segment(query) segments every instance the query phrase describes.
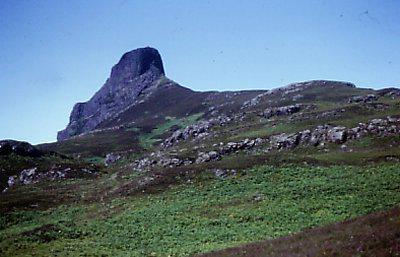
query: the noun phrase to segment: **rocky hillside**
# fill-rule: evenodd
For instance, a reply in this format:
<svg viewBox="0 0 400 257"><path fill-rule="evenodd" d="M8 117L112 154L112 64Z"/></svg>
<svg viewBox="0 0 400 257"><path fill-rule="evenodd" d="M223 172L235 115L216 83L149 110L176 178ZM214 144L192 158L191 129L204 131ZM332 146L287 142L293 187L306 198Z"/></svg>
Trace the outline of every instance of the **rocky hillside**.
<svg viewBox="0 0 400 257"><path fill-rule="evenodd" d="M124 54L101 89L88 102L75 104L67 128L59 133L57 142L33 146L22 142L0 141L0 167L3 192L0 196L1 222L1 248L7 256L25 256L31 254L46 256L56 253L61 256L189 256L201 254L205 256L281 256L336 256L339 252L349 256L397 256L400 230L393 220L398 217L400 171L400 90L394 87L378 90L359 87L349 82L317 80L296 83L270 90L196 92L180 85L166 77L161 57L156 49L142 48Z"/></svg>
<svg viewBox="0 0 400 257"><path fill-rule="evenodd" d="M79 177L92 176L98 174L99 168L92 164L78 161L63 155L53 152L42 151L26 142L11 140L0 140L0 191L4 192L12 187L32 184L48 180L54 180L67 179Z"/></svg>
<svg viewBox="0 0 400 257"><path fill-rule="evenodd" d="M143 90L152 86L160 77L164 75L164 70L161 58L157 50L152 48L147 47L131 51L124 54L116 65L112 68L111 75L103 86L88 102L82 103L77 103L74 107L71 114L70 121L66 129L58 133L58 141L93 130L103 121L116 116L126 108L134 104L137 97Z"/></svg>
<svg viewBox="0 0 400 257"><path fill-rule="evenodd" d="M197 121L222 120L228 117L232 120L234 116L243 119L251 114L261 114L265 118L307 111L318 110L319 104L329 105L355 103L369 103L376 100L378 92L368 89L356 88L352 83L321 80L297 83L271 90L257 90L230 92L197 92L181 86L166 77L161 57L157 50L149 47L134 50L123 55L121 59L112 69L110 77L103 86L88 102L76 104L70 116L70 122L65 130L58 132L58 142L39 146L44 149L61 152L65 154L77 154L85 156L95 156L104 158L107 153L126 151L141 153L145 152L171 135L175 130L184 128L185 123L193 123ZM386 95L397 91L388 89ZM156 128L166 126L164 132ZM97 142L93 146L90 142ZM157 135L153 135L156 130Z"/></svg>

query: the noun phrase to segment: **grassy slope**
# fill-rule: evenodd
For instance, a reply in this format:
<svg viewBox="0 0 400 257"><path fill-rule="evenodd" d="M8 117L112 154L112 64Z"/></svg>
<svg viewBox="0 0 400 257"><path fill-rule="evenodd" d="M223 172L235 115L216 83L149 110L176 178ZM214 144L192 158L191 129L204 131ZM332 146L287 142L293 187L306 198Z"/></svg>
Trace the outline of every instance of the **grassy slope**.
<svg viewBox="0 0 400 257"><path fill-rule="evenodd" d="M1 191L8 186L7 182L9 176L19 175L22 170L36 167L38 172L46 172L53 168L62 169L69 168L79 170L79 169L88 168L91 164L80 161L63 156L55 154L46 154L41 157L25 157L13 154L6 156L0 156L0 191Z"/></svg>
<svg viewBox="0 0 400 257"><path fill-rule="evenodd" d="M77 194L81 194L81 200L75 199L76 204L66 204L43 211L33 209L24 211L19 210L1 216L1 249L5 255L24 256L31 254L45 255L54 254L61 256L78 256L83 253L88 255L147 256L182 256L224 248L254 241L285 236L311 227L324 225L396 206L400 200L399 187L400 177L398 164L392 165L384 164L379 166L365 167L336 166L327 168L290 166L279 168L264 166L246 171L235 177L224 180L195 179L189 183L173 187L158 194L124 197L102 202L98 200L86 201L84 192L94 190L82 186ZM98 180L97 187L103 185Z"/></svg>
<svg viewBox="0 0 400 257"><path fill-rule="evenodd" d="M341 222L319 228L309 229L294 235L250 244L239 247L218 251L201 255L201 257L225 257L229 256L246 257L294 257L313 256L317 257L322 256L339 256L344 257L361 256L387 257L400 255L400 242L399 238L400 228L400 209L396 208L389 211L375 213L349 220L350 221Z"/></svg>
<svg viewBox="0 0 400 257"><path fill-rule="evenodd" d="M311 147L300 147L292 151L239 153L224 157L221 161L173 169L159 169L152 172L157 181L151 187L135 188L137 181L147 175L134 173L123 163L109 169L109 173L95 180L76 180L39 184L11 190L2 196L0 207L4 213L1 220L1 249L7 253L22 256L32 252L42 255L56 255L79 255L83 253L91 255L164 256L183 256L291 234L309 227L319 226L380 210L385 210L399 204L399 164L387 163L387 156L400 159L400 139L396 136L385 138L367 138L346 143L354 152L342 152L337 144L328 145L323 149ZM344 87L327 90L313 88L304 93L303 102L316 104L317 108L290 116L274 117L270 120L262 119L257 114L268 105L250 108L244 120L236 120L226 126L212 128L216 136L199 142L185 141L167 152L177 157L194 154L191 150L197 145L203 150L214 150L214 143L266 136L283 132L294 132L326 123L350 126L378 117L400 114L400 107L397 100L382 97L378 102L388 104L388 108L375 109L363 104L347 104L348 96L371 93L371 91ZM179 99L152 108L143 105L140 112L126 112L121 120L130 121L138 115L145 116L142 121L124 129L85 136L43 147L67 153L80 153L95 160L111 151L121 151L131 149L135 158L146 150L157 150L153 143L171 134L172 130L194 121L195 114L203 111L205 107L222 104L239 99L233 106L222 106L221 111L228 113L232 110L238 111L244 98L251 96L256 92L246 92L242 94L228 93L214 94L202 108L197 101L187 109L181 109L181 105L174 105ZM241 176L221 181L206 176L211 168L231 168L239 170ZM335 109L346 109L341 115L323 118L314 118L323 112ZM290 96L284 99L278 94L271 97L271 105L291 104ZM165 108L172 105L177 108L170 113ZM166 89L165 94L175 95L176 91ZM165 111L160 117L155 114L161 110ZM287 163L304 166L286 166ZM262 201L253 201L259 195ZM184 176L192 171L194 176ZM263 165L259 168L252 169L255 165Z"/></svg>
<svg viewBox="0 0 400 257"><path fill-rule="evenodd" d="M141 151L138 140L138 132L130 128L122 128L117 130L105 131L92 134L89 134L63 141L53 143L38 145L39 149L50 151L56 151L63 154L87 157L104 157L108 153L118 151L122 151L131 150L137 152Z"/></svg>
<svg viewBox="0 0 400 257"><path fill-rule="evenodd" d="M170 116L166 116L166 121L150 131L151 132L140 134L139 140L140 146L144 149L151 149L155 143L162 141L161 136L171 131L171 129L180 129L192 124L196 122L204 113L197 113L183 118L168 117Z"/></svg>

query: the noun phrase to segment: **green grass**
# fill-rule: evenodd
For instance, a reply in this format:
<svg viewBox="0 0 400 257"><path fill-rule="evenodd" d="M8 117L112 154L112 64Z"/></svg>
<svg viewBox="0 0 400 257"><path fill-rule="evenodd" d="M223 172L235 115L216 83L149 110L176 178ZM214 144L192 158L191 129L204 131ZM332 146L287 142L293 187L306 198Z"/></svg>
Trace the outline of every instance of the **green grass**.
<svg viewBox="0 0 400 257"><path fill-rule="evenodd" d="M228 138L228 141L234 141L241 140L247 138L256 138L260 137L261 138L270 136L274 134L286 132L295 132L296 128L293 127L289 124L280 123L272 127L270 124L268 124L256 129L246 128L246 130Z"/></svg>
<svg viewBox="0 0 400 257"><path fill-rule="evenodd" d="M131 128L127 128L126 131L138 132L141 130L139 128L135 127L129 127Z"/></svg>
<svg viewBox="0 0 400 257"><path fill-rule="evenodd" d="M153 129L150 133L143 134L139 136L139 142L141 147L145 149L149 149L150 148L157 142L161 141L160 136L168 132L173 127L183 128L196 122L203 114L204 113L197 113L184 118L166 117L166 122Z"/></svg>
<svg viewBox="0 0 400 257"><path fill-rule="evenodd" d="M84 158L84 161L89 163L98 164L104 164L105 157L104 159L104 157L94 156L92 157L90 157Z"/></svg>
<svg viewBox="0 0 400 257"><path fill-rule="evenodd" d="M185 256L249 242L292 234L305 228L323 225L395 206L400 202L399 182L400 184L399 164L384 164L368 168L347 166L321 167L299 167L291 166L279 168L264 166L248 170L236 177L223 180L216 179L177 186L156 195L141 195L124 198L117 198L110 202L96 202L92 204L78 203L74 205L65 205L45 211L17 211L1 217L0 247L6 256L52 255L63 256ZM260 201L253 201L255 196L262 196Z"/></svg>

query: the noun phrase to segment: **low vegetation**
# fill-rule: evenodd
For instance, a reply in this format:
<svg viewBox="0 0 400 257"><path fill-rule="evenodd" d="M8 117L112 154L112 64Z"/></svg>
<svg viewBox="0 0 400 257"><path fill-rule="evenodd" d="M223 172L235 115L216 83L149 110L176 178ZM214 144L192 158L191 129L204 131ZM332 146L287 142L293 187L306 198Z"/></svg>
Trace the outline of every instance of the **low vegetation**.
<svg viewBox="0 0 400 257"><path fill-rule="evenodd" d="M184 118L179 118L169 117L169 116L165 118L165 123L159 125L155 128L149 133L145 133L140 135L139 140L140 146L145 149L151 149L154 144L162 140L160 136L165 134L169 132L173 128L178 129L183 128L196 122L203 114L204 113L197 113Z"/></svg>
<svg viewBox="0 0 400 257"><path fill-rule="evenodd" d="M260 91L226 92L196 92L174 85L171 81L160 80L156 90L116 117L101 124L97 131L54 143L37 146L42 150L61 153L37 159L24 158L13 155L0 160L0 169L5 175L1 181L5 186L10 175L19 175L22 169L36 167L50 169L57 163L82 166L93 165L100 169L93 177L78 177L13 186L0 196L0 256L187 256L205 254L209 256L258 256L252 253L273 253L277 256L363 256L372 256L380 251L389 255L400 229L392 219L397 219L400 200L400 139L398 133L400 126L399 92L387 95L378 95L378 91L356 88L331 82L312 82L313 86L288 88L271 92ZM302 108L294 112L283 112L265 116L266 110L300 103ZM329 132L315 132L316 128L326 126L336 132L337 140L327 140ZM291 133L298 135L306 129L312 130L301 144L300 137L284 137ZM361 234L377 235L377 239L364 238L366 243L360 249ZM361 100L372 93L377 94L369 100ZM172 133L195 123L181 133ZM311 144L311 136L322 138ZM354 235L358 241L344 240ZM287 246L296 249L287 253ZM109 162L103 165L107 153ZM370 123L375 117L382 120ZM347 128L334 130L339 125ZM357 132L349 133L354 126Z"/></svg>
<svg viewBox="0 0 400 257"><path fill-rule="evenodd" d="M20 256L35 255L78 256L82 254L100 256L185 256L239 245L245 243L290 235L304 229L328 224L367 214L375 211L386 210L395 206L400 202L399 186L400 181L399 164L382 164L366 168L350 166L316 167L287 166L279 168L268 166L262 166L244 171L235 176L224 179L216 179L208 177L198 178L180 185L174 186L157 194L144 194L101 201L100 199L87 202L83 196L73 204L65 204L42 211L33 209L25 210L21 209L1 214L1 248L4 255ZM80 193L85 192L84 184L80 189Z"/></svg>

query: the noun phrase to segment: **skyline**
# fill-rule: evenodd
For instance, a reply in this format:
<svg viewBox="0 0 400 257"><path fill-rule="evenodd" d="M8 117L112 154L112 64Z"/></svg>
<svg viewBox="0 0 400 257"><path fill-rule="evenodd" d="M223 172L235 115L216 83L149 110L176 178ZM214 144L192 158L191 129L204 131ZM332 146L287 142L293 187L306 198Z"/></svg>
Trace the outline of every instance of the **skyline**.
<svg viewBox="0 0 400 257"><path fill-rule="evenodd" d="M57 131L63 129L68 122L70 112L75 103L88 100L105 82L111 70L125 52L150 45L160 51L167 77L191 89L204 91L221 90L270 89L296 82L318 79L349 81L360 87L380 88L385 87L400 87L400 1L280 1L126 1L62 1L55 3L50 1L32 2L2 1L0 5L0 34L3 39L0 43L0 93L2 97L0 104L0 118L2 122L0 137L28 141L34 144L55 141Z"/></svg>

